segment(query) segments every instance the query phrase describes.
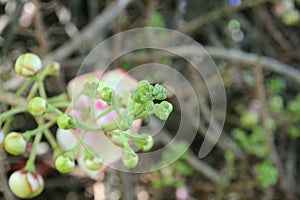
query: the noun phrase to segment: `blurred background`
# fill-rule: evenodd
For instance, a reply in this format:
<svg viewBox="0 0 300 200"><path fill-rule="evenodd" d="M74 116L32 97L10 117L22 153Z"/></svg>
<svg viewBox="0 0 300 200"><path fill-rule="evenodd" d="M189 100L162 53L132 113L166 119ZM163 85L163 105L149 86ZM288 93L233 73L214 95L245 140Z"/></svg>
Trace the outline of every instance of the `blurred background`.
<svg viewBox="0 0 300 200"><path fill-rule="evenodd" d="M226 199L230 200L249 199L300 199L300 177L300 127L299 123L300 117L300 0L176 0L49 0L0 0L0 85L7 91L15 91L24 81L15 75L13 68L15 60L23 52L32 52L40 55L43 59L61 62L61 72L58 78L46 78L46 89L48 94L53 96L65 91L68 81L75 77L84 58L98 43L118 33L135 28L148 26L173 29L188 35L201 44L216 64L223 78L227 99L227 115L221 137L209 155L202 159L198 159L198 151L206 133L211 115L210 100L207 92L197 93L201 111L195 115L201 118L196 137L187 151L173 164L155 172L140 174L123 173L112 169L107 170L99 180L92 180L85 177L62 175L44 163L45 159L52 155L49 151L39 158L38 165L46 179L44 193L33 199L65 199L69 200L94 199L154 200L171 199ZM183 74L201 91L202 85L192 81L193 71L184 59L174 56L164 56L150 50L141 53L137 51L121 57L111 64L112 68L120 67L126 71L140 65L155 61L174 68ZM13 198L6 186L7 176L24 165L25 159L21 157L9 157L2 151L0 161L0 181L1 199ZM164 128L162 137L157 137L154 149L159 149L175 136L181 108L176 108ZM11 129L24 131L35 126L30 116L17 115ZM178 142L176 151L184 151L187 144ZM8 105L2 102L0 97L0 111L6 110ZM172 152L165 152L161 159L168 158ZM169 96L169 100L176 105L176 97ZM114 44L117 52L118 40ZM187 50L185 54L194 54ZM217 120L213 126L219 126ZM85 65L94 66L92 62Z"/></svg>

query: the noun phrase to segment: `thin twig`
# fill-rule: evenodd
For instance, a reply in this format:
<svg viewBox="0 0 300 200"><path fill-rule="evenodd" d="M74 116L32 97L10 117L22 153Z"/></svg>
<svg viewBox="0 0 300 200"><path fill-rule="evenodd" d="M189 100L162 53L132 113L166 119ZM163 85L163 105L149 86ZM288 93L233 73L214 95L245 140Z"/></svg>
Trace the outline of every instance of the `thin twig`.
<svg viewBox="0 0 300 200"><path fill-rule="evenodd" d="M40 9L40 5L39 0L34 0L33 2L37 8L34 17L35 32L35 36L37 40L40 45L40 49L43 54L47 54L49 49L49 46L47 40L47 34L45 31L44 25L41 14Z"/></svg>
<svg viewBox="0 0 300 200"><path fill-rule="evenodd" d="M289 181L286 176L278 153L275 146L271 131L268 125L268 118L269 118L267 101L266 98L266 94L264 86L264 78L262 69L260 64L260 60L257 60L254 71L255 71L256 86L257 94L258 98L260 102L262 119L263 132L265 136L271 161L274 163L278 170L280 181L280 185L284 192L286 193L287 197L291 197L291 190L290 186Z"/></svg>
<svg viewBox="0 0 300 200"><path fill-rule="evenodd" d="M82 45L84 43L92 38L96 35L99 35L99 32L106 30L109 25L127 6L131 1L132 0L118 0L117 2L113 3L110 5L98 16L88 25L76 36L75 35L74 39L66 43L57 49L48 56L48 60L53 60L60 61L66 58Z"/></svg>
<svg viewBox="0 0 300 200"><path fill-rule="evenodd" d="M227 60L241 63L247 65L247 67L251 66L255 66L258 59L260 60L260 64L263 68L283 75L299 83L300 83L300 71L293 67L287 64L281 62L273 58L265 56L261 56L253 53L250 53L238 50L219 47L206 46L204 48L209 56L214 58ZM195 46L179 46L172 49L172 53L164 52L154 53L155 58L159 58L160 59L168 57L170 58L174 57L183 56L181 57L187 56L200 55L199 51L199 47ZM146 55L137 55L132 53L126 55L125 59L133 60L139 62L148 62L152 60L152 56Z"/></svg>
<svg viewBox="0 0 300 200"><path fill-rule="evenodd" d="M199 28L203 25L207 23L211 22L224 16L243 9L250 8L257 6L257 5L272 1L275 1L273 0L255 0L251 1L244 1L239 7L235 7L231 5L226 6L222 7L221 8L207 13L198 17L184 25L178 28L178 31L185 33L189 33L194 31Z"/></svg>
<svg viewBox="0 0 300 200"><path fill-rule="evenodd" d="M219 183L222 179L222 178L221 174L210 166L206 164L206 163L202 161L196 156L191 152L185 152L188 154L187 159L187 161L193 168L194 169L202 174L213 182L215 183ZM173 140L172 139L171 135L167 130L163 129L162 129L159 134L158 137L161 142L165 144L171 143L169 142ZM157 119L153 118L151 122L148 127L150 130L149 132L153 132L151 130L155 130L159 123Z"/></svg>

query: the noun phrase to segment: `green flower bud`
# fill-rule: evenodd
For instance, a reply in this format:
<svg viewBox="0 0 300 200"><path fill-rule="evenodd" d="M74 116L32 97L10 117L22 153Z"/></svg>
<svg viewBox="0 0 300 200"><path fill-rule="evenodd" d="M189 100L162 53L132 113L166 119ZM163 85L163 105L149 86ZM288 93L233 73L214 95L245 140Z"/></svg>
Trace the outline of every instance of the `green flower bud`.
<svg viewBox="0 0 300 200"><path fill-rule="evenodd" d="M248 111L244 113L243 113L241 117L240 122L242 126L243 127L247 128L251 128L258 124L259 120L259 116L256 112L252 112Z"/></svg>
<svg viewBox="0 0 300 200"><path fill-rule="evenodd" d="M131 98L134 102L142 104L145 102L150 101L154 100L153 99L152 95L153 87L147 80L143 80L138 83L137 90L136 92L132 93Z"/></svg>
<svg viewBox="0 0 300 200"><path fill-rule="evenodd" d="M167 96L165 92L165 88L161 85L160 84L156 84L153 89L152 93L153 97L157 100L163 100L167 98Z"/></svg>
<svg viewBox="0 0 300 200"><path fill-rule="evenodd" d="M66 155L62 155L58 157L55 161L55 166L57 170L61 173L71 173L69 172L73 171L74 167L75 167L75 163L74 159L73 159Z"/></svg>
<svg viewBox="0 0 300 200"><path fill-rule="evenodd" d="M36 55L31 53L25 53L18 57L15 64L15 69L18 74L26 77L34 75L41 69L42 65L41 59Z"/></svg>
<svg viewBox="0 0 300 200"><path fill-rule="evenodd" d="M112 89L108 87L104 87L101 91L100 94L100 98L104 101L109 105L113 104L112 103L112 101L113 95L114 93Z"/></svg>
<svg viewBox="0 0 300 200"><path fill-rule="evenodd" d="M28 107L29 114L30 113L34 116L42 115L46 109L47 105L46 100L40 97L36 97L32 98L29 102Z"/></svg>
<svg viewBox="0 0 300 200"><path fill-rule="evenodd" d="M56 62L51 62L47 65L48 71L48 75L57 76L59 75L60 69L60 63Z"/></svg>
<svg viewBox="0 0 300 200"><path fill-rule="evenodd" d="M21 170L13 172L9 178L8 183L9 187L14 195L15 195L19 198L26 199L32 198L38 195L43 191L44 187L44 181L41 175L34 173L27 172L22 170Z"/></svg>
<svg viewBox="0 0 300 200"><path fill-rule="evenodd" d="M19 155L25 152L27 144L27 143L24 138L22 134L14 132L10 132L5 138L4 143L4 147L7 152L13 155Z"/></svg>
<svg viewBox="0 0 300 200"><path fill-rule="evenodd" d="M125 167L129 168L133 168L137 166L138 162L138 156L132 149L131 151L123 149L122 156L122 163L123 163Z"/></svg>
<svg viewBox="0 0 300 200"><path fill-rule="evenodd" d="M141 98L139 93L137 92L133 92L131 96L131 99L135 102L141 104L144 102L140 100L142 99Z"/></svg>
<svg viewBox="0 0 300 200"><path fill-rule="evenodd" d="M150 81L145 80L141 80L138 84L137 89L138 91L143 93L147 93L151 92L151 94L153 90L153 86L148 82Z"/></svg>
<svg viewBox="0 0 300 200"><path fill-rule="evenodd" d="M163 101L159 104L155 104L153 111L156 116L163 120L165 120L170 116L168 115L172 112L173 108L172 104L166 101Z"/></svg>
<svg viewBox="0 0 300 200"><path fill-rule="evenodd" d="M298 10L294 9L290 9L289 11L285 12L283 16L282 15L282 20L284 24L291 26L294 26L298 24L300 19L300 14Z"/></svg>
<svg viewBox="0 0 300 200"><path fill-rule="evenodd" d="M61 114L63 115L60 115L57 121L58 126L63 129L67 130L68 129L75 129L75 124L74 120L70 115L66 114Z"/></svg>
<svg viewBox="0 0 300 200"><path fill-rule="evenodd" d="M142 141L134 141L134 143L136 146L138 148L143 151L148 151L153 147L154 143L153 137L149 135L144 134L140 136L144 136L146 138Z"/></svg>
<svg viewBox="0 0 300 200"><path fill-rule="evenodd" d="M97 157L88 157L86 158L85 158L84 162L84 166L88 169L94 171L99 170L103 165L103 160L101 158Z"/></svg>

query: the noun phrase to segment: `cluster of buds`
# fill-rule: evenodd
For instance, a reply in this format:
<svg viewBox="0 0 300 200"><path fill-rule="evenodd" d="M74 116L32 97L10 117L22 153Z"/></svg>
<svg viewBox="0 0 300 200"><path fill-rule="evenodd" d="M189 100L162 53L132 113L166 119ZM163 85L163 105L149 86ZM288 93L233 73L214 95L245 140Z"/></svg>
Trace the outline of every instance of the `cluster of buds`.
<svg viewBox="0 0 300 200"><path fill-rule="evenodd" d="M58 75L60 65L55 62L49 62L44 69L41 60L37 55L30 53L22 54L16 61L15 69L18 74L28 78L21 91L16 93L21 94L32 85L27 97L27 111L34 117L38 124L37 128L23 133L13 132L5 134L0 130L0 144L9 153L16 156L24 154L32 137L35 137L30 149L30 154L25 167L11 174L9 181L9 186L12 192L19 198L32 198L41 193L44 187L44 180L36 171L34 163L36 157L37 149L43 134L54 150L54 167L62 174L71 173L76 166L92 178L97 178L98 174L102 172L111 164L119 160L128 168L135 168L138 164L139 158L133 145L141 151L150 151L154 144L153 136L145 134L137 134L141 123L141 119L153 114L163 120L167 119L173 108L171 103L164 101L167 97L164 86L157 84L150 84L146 79L139 82L119 69L105 73L98 71L77 77L68 84L68 93L72 102L60 95L56 97L48 98L43 83L45 77L51 75ZM5 117L26 110L21 108L15 108L15 110L0 114L0 125ZM49 129L55 122L59 126L55 140ZM58 105L65 105L66 109L63 113ZM36 92L41 95L35 97Z"/></svg>
<svg viewBox="0 0 300 200"><path fill-rule="evenodd" d="M145 134L136 134L141 123L141 119L153 114L166 121L173 108L171 103L164 101L167 97L164 87L159 84L151 85L149 81L143 80L138 82L121 70L114 70L104 74L100 71L80 76L70 82L68 88L69 94L73 99L73 107L68 109L67 113L61 114L58 119L57 123L60 128L57 133L57 137L58 141L65 151L73 151L80 136L85 145L77 150L75 158L81 169L89 174L92 178L97 177L97 173L101 172L106 166L117 161L120 157L124 166L128 168L133 168L137 166L138 162L138 156L129 144L134 144L140 151L148 151L153 147L154 143L152 136ZM108 153L100 147L112 148L106 143L107 139L121 147L123 148L121 154L112 149L113 153ZM118 82L120 87L115 87Z"/></svg>

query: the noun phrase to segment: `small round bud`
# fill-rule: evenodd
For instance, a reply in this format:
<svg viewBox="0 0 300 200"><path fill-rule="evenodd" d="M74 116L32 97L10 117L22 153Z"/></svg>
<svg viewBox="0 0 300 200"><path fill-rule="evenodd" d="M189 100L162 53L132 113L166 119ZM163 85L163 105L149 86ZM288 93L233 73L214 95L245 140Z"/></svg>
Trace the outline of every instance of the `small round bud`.
<svg viewBox="0 0 300 200"><path fill-rule="evenodd" d="M16 59L15 68L16 72L21 75L26 77L34 75L41 69L42 65L41 59L36 55L31 53L25 53L18 57L17 61Z"/></svg>
<svg viewBox="0 0 300 200"><path fill-rule="evenodd" d="M72 172L75 166L75 162L74 159L73 159L66 155L62 155L58 157L55 161L55 166L57 170L61 173L68 173Z"/></svg>
<svg viewBox="0 0 300 200"><path fill-rule="evenodd" d="M149 135L144 134L140 136L144 136L145 138L144 140L140 142L134 141L134 143L136 146L137 147L141 150L144 151L148 151L153 147L154 143L153 137Z"/></svg>
<svg viewBox="0 0 300 200"><path fill-rule="evenodd" d="M34 116L42 115L45 111L47 107L47 105L46 100L40 97L35 97L33 98L29 101L28 108L29 113L33 115Z"/></svg>
<svg viewBox="0 0 300 200"><path fill-rule="evenodd" d="M44 181L41 175L34 173L27 172L22 170L18 170L11 174L8 181L9 187L13 193L15 195L20 198L25 199L33 198L34 197L38 195L43 191L44 187Z"/></svg>
<svg viewBox="0 0 300 200"><path fill-rule="evenodd" d="M106 83L104 81L100 80L99 79L97 90L97 94L100 94L103 88L108 87Z"/></svg>
<svg viewBox="0 0 300 200"><path fill-rule="evenodd" d="M246 128L251 128L255 126L259 121L259 117L258 113L254 112L246 111L248 112L243 113L240 120L241 125Z"/></svg>
<svg viewBox="0 0 300 200"><path fill-rule="evenodd" d="M172 104L166 101L162 101L160 104L156 104L154 105L154 109L153 111L156 116L163 120L165 120L170 116L168 115L172 112L173 108Z"/></svg>
<svg viewBox="0 0 300 200"><path fill-rule="evenodd" d="M153 97L157 100L163 100L167 98L167 96L165 92L165 88L161 85L160 84L156 84L153 89L152 93Z"/></svg>
<svg viewBox="0 0 300 200"><path fill-rule="evenodd" d="M101 158L97 157L88 157L86 158L85 158L84 162L84 166L88 169L94 171L99 170L103 165L103 160Z"/></svg>
<svg viewBox="0 0 300 200"><path fill-rule="evenodd" d="M13 155L19 155L25 152L27 144L22 134L14 132L10 132L5 138L4 143L4 147L7 152Z"/></svg>
<svg viewBox="0 0 300 200"><path fill-rule="evenodd" d="M54 76L58 76L60 71L60 63L56 62L50 62L47 67L48 67L48 74Z"/></svg>
<svg viewBox="0 0 300 200"><path fill-rule="evenodd" d="M125 167L129 168L133 168L137 166L138 162L138 155L132 150L130 151L123 149L122 156L122 163L123 163Z"/></svg>
<svg viewBox="0 0 300 200"><path fill-rule="evenodd" d="M63 115L60 115L57 121L58 126L61 128L66 130L71 129L75 129L75 124L74 120L70 115L66 114L61 114Z"/></svg>
<svg viewBox="0 0 300 200"><path fill-rule="evenodd" d="M114 93L112 89L108 87L104 87L101 91L100 94L100 98L104 101L109 105L111 105L113 96L113 92Z"/></svg>
<svg viewBox="0 0 300 200"><path fill-rule="evenodd" d="M289 26L294 26L299 24L300 18L300 14L298 10L294 9L290 9L290 10L284 13L282 17L282 19L283 23L284 23Z"/></svg>

